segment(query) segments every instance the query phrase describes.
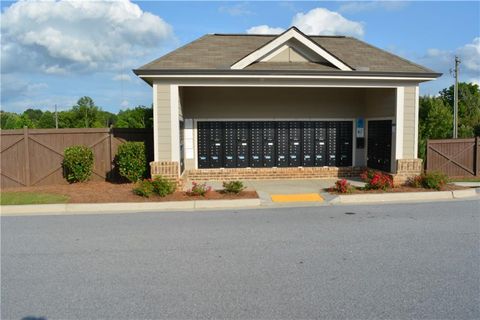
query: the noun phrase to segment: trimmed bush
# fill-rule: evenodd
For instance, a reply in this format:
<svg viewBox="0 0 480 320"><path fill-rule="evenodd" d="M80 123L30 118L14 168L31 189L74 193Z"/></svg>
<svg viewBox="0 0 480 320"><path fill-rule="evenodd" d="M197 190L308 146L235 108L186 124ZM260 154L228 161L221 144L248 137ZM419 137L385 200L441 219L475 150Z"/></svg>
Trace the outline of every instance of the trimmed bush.
<svg viewBox="0 0 480 320"><path fill-rule="evenodd" d="M171 194L175 191L176 187L176 185L174 182L167 179L163 177L155 177L157 178L153 179L151 183L153 187L153 192L157 194L162 197L164 197L167 195Z"/></svg>
<svg viewBox="0 0 480 320"><path fill-rule="evenodd" d="M393 188L393 180L391 176L387 174L385 174L379 171L375 171L369 170L360 175L362 179L366 184L364 189L371 190L378 190L380 189L385 191L386 190L390 188Z"/></svg>
<svg viewBox="0 0 480 320"><path fill-rule="evenodd" d="M430 172L428 173L424 173L409 180L408 184L414 187L422 187L428 189L441 190L448 182L448 177L444 173L438 172Z"/></svg>
<svg viewBox="0 0 480 320"><path fill-rule="evenodd" d="M154 187L151 180L147 179L144 180L140 181L139 180L136 184L132 191L133 191L134 194L144 197L150 197L150 196L154 191Z"/></svg>
<svg viewBox="0 0 480 320"><path fill-rule="evenodd" d="M223 192L228 193L232 193L237 194L244 190L245 188L245 187L241 181L236 180L236 181L223 182Z"/></svg>
<svg viewBox="0 0 480 320"><path fill-rule="evenodd" d="M345 193L349 193L353 192L355 188L349 183L348 183L346 179L341 179L336 181L334 186L329 189L330 192Z"/></svg>
<svg viewBox="0 0 480 320"><path fill-rule="evenodd" d="M144 178L147 170L147 166L145 146L143 142L126 142L119 146L118 151L116 157L116 164L118 168L120 175L124 178L131 182L136 182Z"/></svg>
<svg viewBox="0 0 480 320"><path fill-rule="evenodd" d="M209 192L213 189L212 188L211 186L207 186L206 183L200 183L192 182L192 187L191 189L187 191L187 194L195 196L204 196Z"/></svg>
<svg viewBox="0 0 480 320"><path fill-rule="evenodd" d="M68 147L64 150L64 159L62 164L64 171L64 176L68 182L73 183L78 182L82 182L87 181L90 177L93 171L94 156L92 150L86 146L82 145L78 145L74 146Z"/></svg>

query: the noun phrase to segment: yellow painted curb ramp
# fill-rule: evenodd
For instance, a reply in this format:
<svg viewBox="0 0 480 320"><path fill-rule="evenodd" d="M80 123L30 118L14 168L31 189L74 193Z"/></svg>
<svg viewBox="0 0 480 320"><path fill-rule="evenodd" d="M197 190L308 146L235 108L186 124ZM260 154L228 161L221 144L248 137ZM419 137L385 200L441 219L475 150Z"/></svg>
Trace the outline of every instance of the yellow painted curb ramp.
<svg viewBox="0 0 480 320"><path fill-rule="evenodd" d="M273 202L323 202L324 199L318 194L316 193L308 193L306 194L279 194L271 195L271 198Z"/></svg>

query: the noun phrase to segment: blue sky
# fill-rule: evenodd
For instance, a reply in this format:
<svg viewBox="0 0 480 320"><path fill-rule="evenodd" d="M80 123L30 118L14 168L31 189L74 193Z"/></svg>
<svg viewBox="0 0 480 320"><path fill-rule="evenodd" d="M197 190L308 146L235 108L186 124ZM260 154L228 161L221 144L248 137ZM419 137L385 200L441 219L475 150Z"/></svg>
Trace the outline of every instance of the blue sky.
<svg viewBox="0 0 480 320"><path fill-rule="evenodd" d="M421 94L436 94L439 90L452 84L453 79L449 74L455 53L462 58L460 80L480 82L480 5L478 1L462 2L438 2L433 1L415 2L323 2L319 1L263 2L181 2L131 1L125 0L118 2L87 1L79 2L2 2L1 37L1 106L2 110L20 112L30 107L52 110L56 103L61 110L71 107L80 96L89 95L103 109L114 112L124 108L151 104L152 96L150 87L134 75L131 70L207 33L277 32L295 24L308 33L323 34L344 34L356 36L372 44L446 74L438 80L421 85Z"/></svg>

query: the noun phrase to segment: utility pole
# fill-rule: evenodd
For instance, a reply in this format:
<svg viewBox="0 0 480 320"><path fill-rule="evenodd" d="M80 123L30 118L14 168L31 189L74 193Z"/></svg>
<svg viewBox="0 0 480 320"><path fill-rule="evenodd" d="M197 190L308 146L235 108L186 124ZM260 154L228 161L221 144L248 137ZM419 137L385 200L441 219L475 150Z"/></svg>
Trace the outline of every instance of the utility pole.
<svg viewBox="0 0 480 320"><path fill-rule="evenodd" d="M57 108L57 104L55 104L55 128L58 129L58 115Z"/></svg>
<svg viewBox="0 0 480 320"><path fill-rule="evenodd" d="M460 60L457 55L456 57L455 55L455 66L454 73L455 77L454 94L454 118L453 137L454 139L458 138L458 76Z"/></svg>

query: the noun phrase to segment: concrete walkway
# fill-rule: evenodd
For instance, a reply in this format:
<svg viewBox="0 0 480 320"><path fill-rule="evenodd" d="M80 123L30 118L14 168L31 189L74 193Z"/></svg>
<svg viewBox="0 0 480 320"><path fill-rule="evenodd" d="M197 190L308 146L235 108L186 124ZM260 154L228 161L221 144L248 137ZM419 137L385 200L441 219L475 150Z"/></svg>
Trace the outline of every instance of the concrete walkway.
<svg viewBox="0 0 480 320"><path fill-rule="evenodd" d="M272 195L314 194L320 194L325 201L316 203L319 205L326 205L334 196L325 191L330 187L333 186L338 179L332 179L328 178L329 179L279 180L243 180L244 185L249 189L253 189L256 190L261 200L261 204L265 206L274 205L279 206L283 205L288 207L289 203L272 203ZM215 189L222 189L222 181L207 181L207 185L211 186ZM350 184L361 187L365 184L358 179L346 179ZM191 186L191 182L187 182L183 187L188 190ZM312 205L312 201L304 204L307 205Z"/></svg>

